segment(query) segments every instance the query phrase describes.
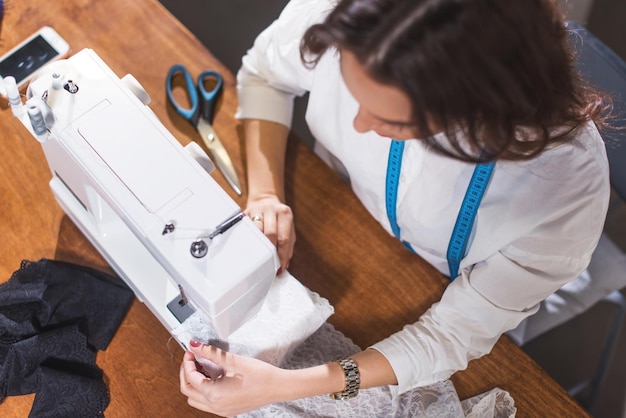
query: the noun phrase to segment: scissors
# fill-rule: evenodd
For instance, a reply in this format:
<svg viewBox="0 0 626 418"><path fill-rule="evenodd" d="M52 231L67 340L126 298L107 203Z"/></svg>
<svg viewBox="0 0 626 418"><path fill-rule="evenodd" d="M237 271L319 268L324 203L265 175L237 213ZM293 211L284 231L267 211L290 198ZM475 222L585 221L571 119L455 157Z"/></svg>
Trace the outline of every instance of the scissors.
<svg viewBox="0 0 626 418"><path fill-rule="evenodd" d="M168 99L176 111L181 116L195 127L224 177L238 195L242 195L240 183L233 164L227 152L212 125L216 104L222 92L223 84L223 78L219 73L209 70L203 72L198 76L197 86L193 81L188 69L179 63L170 68L166 80L166 89ZM192 106L188 109L180 105L175 99L173 93L173 80L180 72L183 76ZM215 86L207 91L205 81L215 81Z"/></svg>

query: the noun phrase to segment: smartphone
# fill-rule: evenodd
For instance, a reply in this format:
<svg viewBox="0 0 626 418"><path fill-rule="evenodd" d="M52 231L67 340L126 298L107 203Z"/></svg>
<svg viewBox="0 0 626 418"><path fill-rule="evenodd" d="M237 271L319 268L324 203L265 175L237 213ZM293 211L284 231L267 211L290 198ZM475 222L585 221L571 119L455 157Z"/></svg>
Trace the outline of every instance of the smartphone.
<svg viewBox="0 0 626 418"><path fill-rule="evenodd" d="M11 76L15 77L19 89L28 82L38 70L48 63L65 57L68 55L70 48L69 44L51 27L45 26L40 29L14 48L0 58L0 79L7 76ZM4 84L0 82L0 94L5 95Z"/></svg>

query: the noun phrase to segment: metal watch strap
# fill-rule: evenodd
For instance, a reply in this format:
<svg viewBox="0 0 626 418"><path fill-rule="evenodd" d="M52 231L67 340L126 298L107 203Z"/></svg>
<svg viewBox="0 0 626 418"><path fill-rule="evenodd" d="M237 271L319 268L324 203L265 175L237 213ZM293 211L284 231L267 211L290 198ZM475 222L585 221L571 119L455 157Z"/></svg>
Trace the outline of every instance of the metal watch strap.
<svg viewBox="0 0 626 418"><path fill-rule="evenodd" d="M345 389L341 392L330 393L330 397L334 400L344 400L356 397L359 391L360 383L360 376L357 364L352 358L345 358L343 359L335 360L343 369L345 377Z"/></svg>

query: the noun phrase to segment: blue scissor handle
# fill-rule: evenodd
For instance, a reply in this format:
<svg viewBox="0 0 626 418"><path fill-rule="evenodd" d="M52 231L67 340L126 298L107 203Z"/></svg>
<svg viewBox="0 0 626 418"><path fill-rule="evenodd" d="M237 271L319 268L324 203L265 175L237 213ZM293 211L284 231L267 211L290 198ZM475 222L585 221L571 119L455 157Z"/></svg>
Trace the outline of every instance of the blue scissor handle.
<svg viewBox="0 0 626 418"><path fill-rule="evenodd" d="M168 99L174 108L180 115L191 123L195 127L197 124L200 112L200 108L197 88L194 83L188 70L182 64L176 64L170 68L166 80L166 90ZM180 106L173 96L173 91L172 82L174 77L178 72L182 73L185 79L185 82L191 103L191 108L188 109Z"/></svg>
<svg viewBox="0 0 626 418"><path fill-rule="evenodd" d="M215 108L216 104L220 97L223 90L223 79L221 75L215 71L208 70L201 73L198 78L198 90L202 96L203 100L202 112L205 119L212 124L214 116ZM206 89L205 83L207 79L215 79L215 85L209 90Z"/></svg>

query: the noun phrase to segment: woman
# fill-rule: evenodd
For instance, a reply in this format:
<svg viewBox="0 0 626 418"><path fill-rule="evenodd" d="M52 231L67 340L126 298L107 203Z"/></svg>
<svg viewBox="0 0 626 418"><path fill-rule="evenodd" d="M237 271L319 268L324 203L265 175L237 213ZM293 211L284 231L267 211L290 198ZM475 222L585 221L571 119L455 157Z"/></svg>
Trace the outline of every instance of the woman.
<svg viewBox="0 0 626 418"><path fill-rule="evenodd" d="M245 129L249 179L248 213L277 246L282 268L288 267L295 240L291 210L284 204L283 173L285 148L293 96L310 91L307 120L314 136L344 167L355 193L374 217L409 248L452 279L440 302L432 306L416 323L348 359L301 370L285 370L193 342L191 351L221 364L228 376L211 382L196 371L192 353L187 353L181 367L181 389L193 407L226 415L242 412L270 403L329 393L338 398L356 396L359 388L396 384L399 393L444 379L491 350L498 338L537 311L539 302L585 270L601 233L609 195L608 168L603 141L598 133L604 102L575 76L562 18L551 0L343 0L291 0L277 21L259 36L239 72L240 117ZM448 244L475 167L483 168L482 199L467 237L469 244L456 259Z"/></svg>

